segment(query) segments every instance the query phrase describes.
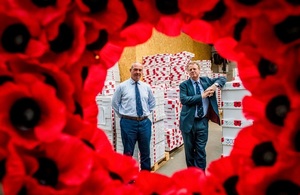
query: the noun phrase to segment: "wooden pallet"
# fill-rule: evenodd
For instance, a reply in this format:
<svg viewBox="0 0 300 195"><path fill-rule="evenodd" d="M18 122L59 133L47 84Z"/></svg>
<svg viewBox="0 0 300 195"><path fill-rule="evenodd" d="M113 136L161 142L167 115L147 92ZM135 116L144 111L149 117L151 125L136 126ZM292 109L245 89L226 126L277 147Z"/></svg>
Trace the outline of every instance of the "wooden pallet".
<svg viewBox="0 0 300 195"><path fill-rule="evenodd" d="M165 157L160 160L154 164L152 168L152 172L155 172L156 171L166 163L167 163L168 160L170 160L170 153L169 152L165 152Z"/></svg>

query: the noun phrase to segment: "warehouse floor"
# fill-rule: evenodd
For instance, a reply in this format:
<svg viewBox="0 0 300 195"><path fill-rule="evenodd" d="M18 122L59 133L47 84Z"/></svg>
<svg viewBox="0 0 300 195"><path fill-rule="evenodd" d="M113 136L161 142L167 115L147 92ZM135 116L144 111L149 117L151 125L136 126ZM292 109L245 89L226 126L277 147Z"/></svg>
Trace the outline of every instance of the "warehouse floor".
<svg viewBox="0 0 300 195"><path fill-rule="evenodd" d="M221 142L222 134L222 127L217 125L217 124L210 122L209 123L209 137L208 142L206 147L207 157L207 165L211 162L215 160L220 158L222 153L222 146ZM170 157L168 161L165 162L167 163L162 163L163 165L159 167L159 169L155 171L158 173L163 174L169 176L170 176L175 172L179 170L185 169L186 167L185 159L184 146L181 146L170 153Z"/></svg>

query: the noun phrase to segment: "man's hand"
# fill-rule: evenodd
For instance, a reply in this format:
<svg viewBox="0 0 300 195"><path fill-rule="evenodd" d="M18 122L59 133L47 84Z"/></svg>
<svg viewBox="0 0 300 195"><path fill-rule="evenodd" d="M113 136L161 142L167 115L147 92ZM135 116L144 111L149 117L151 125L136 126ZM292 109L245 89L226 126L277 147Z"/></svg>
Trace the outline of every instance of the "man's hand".
<svg viewBox="0 0 300 195"><path fill-rule="evenodd" d="M204 98L213 96L214 92L216 91L217 87L216 85L213 85L209 87L204 91L203 95L204 93Z"/></svg>
<svg viewBox="0 0 300 195"><path fill-rule="evenodd" d="M203 98L205 98L213 96L214 92L214 89L210 88L208 88L203 92L202 97Z"/></svg>

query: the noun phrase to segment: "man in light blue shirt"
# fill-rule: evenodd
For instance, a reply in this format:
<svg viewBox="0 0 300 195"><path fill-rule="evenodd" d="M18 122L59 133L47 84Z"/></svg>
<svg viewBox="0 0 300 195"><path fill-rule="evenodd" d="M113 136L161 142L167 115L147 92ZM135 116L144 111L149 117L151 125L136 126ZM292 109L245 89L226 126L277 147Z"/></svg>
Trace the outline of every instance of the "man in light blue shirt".
<svg viewBox="0 0 300 195"><path fill-rule="evenodd" d="M124 148L124 154L127 155L132 156L133 154L136 142L138 142L138 146L141 156L140 164L142 170L151 170L150 151L150 144L152 123L148 117L151 114L155 107L155 99L152 91L149 85L141 81L140 80L142 75L143 69L143 65L139 63L133 63L130 69L131 77L127 80L121 83L117 88L113 96L112 102L112 106L116 114L121 118L120 122L122 141Z"/></svg>

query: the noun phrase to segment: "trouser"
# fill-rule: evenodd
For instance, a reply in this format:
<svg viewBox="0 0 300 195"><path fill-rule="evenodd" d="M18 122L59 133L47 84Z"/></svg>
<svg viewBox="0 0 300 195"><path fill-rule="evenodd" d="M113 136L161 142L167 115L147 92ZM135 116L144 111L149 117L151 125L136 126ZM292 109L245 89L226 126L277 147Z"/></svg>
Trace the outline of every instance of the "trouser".
<svg viewBox="0 0 300 195"><path fill-rule="evenodd" d="M190 132L187 133L183 132L182 133L184 144L186 160L187 167L197 167L203 169L201 170L205 170L206 166L206 153L205 148L207 143L208 137L208 118L204 117L206 118L199 119L195 119L194 122L193 126Z"/></svg>
<svg viewBox="0 0 300 195"><path fill-rule="evenodd" d="M138 146L140 153L140 162L141 170L151 170L150 152L150 148L151 130L152 124L150 120L148 118L144 120L140 121L127 119L125 118L121 118L120 122L122 141L124 148L124 154L129 156L133 155L136 142L138 142Z"/></svg>

